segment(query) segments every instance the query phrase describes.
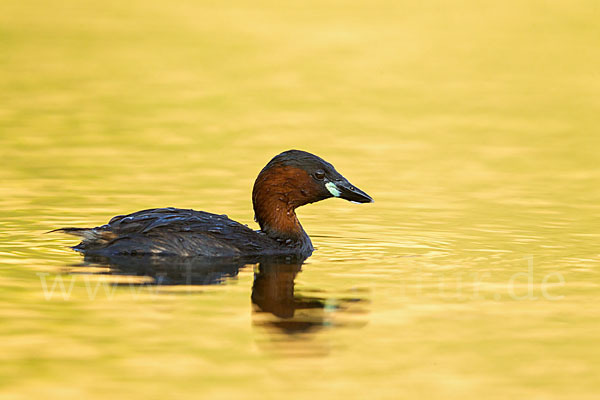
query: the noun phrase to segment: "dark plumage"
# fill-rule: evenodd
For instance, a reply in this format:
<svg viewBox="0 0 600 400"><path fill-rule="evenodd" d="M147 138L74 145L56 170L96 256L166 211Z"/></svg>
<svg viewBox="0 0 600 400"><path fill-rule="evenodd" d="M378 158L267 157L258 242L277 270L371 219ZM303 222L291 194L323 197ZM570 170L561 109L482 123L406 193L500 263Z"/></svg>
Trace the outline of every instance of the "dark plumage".
<svg viewBox="0 0 600 400"><path fill-rule="evenodd" d="M253 202L255 218L261 227L261 231L254 231L246 226L230 219L226 216L188 209L166 208L150 209L112 218L108 224L93 228L64 228L55 230L81 237L82 241L74 249L88 255L108 256L154 254L188 256L234 256L292 254L307 256L313 251L312 243L300 224L294 210L300 206L334 196L357 202L372 202L371 197L353 186L328 163L316 156L303 151L291 150L274 157L260 173L255 183L253 191Z"/></svg>

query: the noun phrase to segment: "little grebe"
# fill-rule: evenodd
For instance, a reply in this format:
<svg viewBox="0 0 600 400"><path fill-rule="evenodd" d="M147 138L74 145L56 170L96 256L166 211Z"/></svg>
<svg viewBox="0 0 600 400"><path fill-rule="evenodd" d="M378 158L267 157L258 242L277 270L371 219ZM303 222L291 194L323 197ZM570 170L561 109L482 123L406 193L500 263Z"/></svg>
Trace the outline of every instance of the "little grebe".
<svg viewBox="0 0 600 400"><path fill-rule="evenodd" d="M87 255L106 256L156 254L186 256L237 256L291 254L307 256L313 252L312 243L297 219L295 208L332 197L337 197L359 203L373 202L369 195L352 185L327 162L313 154L297 150L289 150L274 157L260 172L254 184L252 195L255 218L261 229L257 232L225 216L188 209L166 208L150 209L112 218L108 224L93 228L63 228L55 230L82 237L82 242L72 248Z"/></svg>

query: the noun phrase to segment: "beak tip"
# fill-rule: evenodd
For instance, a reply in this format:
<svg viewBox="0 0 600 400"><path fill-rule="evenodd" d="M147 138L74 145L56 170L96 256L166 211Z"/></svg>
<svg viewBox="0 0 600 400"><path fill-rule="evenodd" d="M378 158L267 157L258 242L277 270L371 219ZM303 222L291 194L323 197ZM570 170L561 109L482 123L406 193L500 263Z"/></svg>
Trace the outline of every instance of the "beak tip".
<svg viewBox="0 0 600 400"><path fill-rule="evenodd" d="M326 185L327 190L335 197L341 198L349 201L355 203L372 203L375 201L368 194L356 187L351 184L347 180L343 179L344 180L328 183Z"/></svg>
<svg viewBox="0 0 600 400"><path fill-rule="evenodd" d="M374 201L370 196L366 195L364 196L361 197L363 198L352 200L348 200L350 201L357 204L363 204L374 203Z"/></svg>

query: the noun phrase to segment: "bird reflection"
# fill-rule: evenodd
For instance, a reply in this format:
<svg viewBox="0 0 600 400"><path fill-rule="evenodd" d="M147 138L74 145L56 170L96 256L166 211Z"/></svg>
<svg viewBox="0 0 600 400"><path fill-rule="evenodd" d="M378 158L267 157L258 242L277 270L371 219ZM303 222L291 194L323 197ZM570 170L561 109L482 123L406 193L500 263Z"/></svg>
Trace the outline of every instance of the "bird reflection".
<svg viewBox="0 0 600 400"><path fill-rule="evenodd" d="M155 256L117 256L109 257L85 256L84 266L107 267L101 274L142 277L146 278L135 285L217 285L237 276L240 270L248 265L254 265L254 278L251 297L253 313L253 325L288 335L313 332L332 325L331 314L337 311L346 310L353 303L365 301L356 297L332 298L303 295L295 292L295 279L302 269L305 258L288 256L225 258ZM132 283L118 283L114 285L132 285Z"/></svg>
<svg viewBox="0 0 600 400"><path fill-rule="evenodd" d="M215 285L223 283L227 279L236 277L240 269L247 265L246 261L236 258L183 257L173 256L127 256L85 256L83 266L106 267L110 269L102 274L142 277L151 278L149 282L140 283L140 285L148 284L161 286L172 285ZM120 282L115 285L125 285Z"/></svg>
<svg viewBox="0 0 600 400"><path fill-rule="evenodd" d="M253 288L251 296L255 315L254 324L289 334L309 333L333 325L332 313L347 309L350 304L364 301L358 297L332 298L309 296L295 293L295 279L300 271L304 260L274 259L262 260L255 272ZM268 313L278 318L260 318L260 313Z"/></svg>

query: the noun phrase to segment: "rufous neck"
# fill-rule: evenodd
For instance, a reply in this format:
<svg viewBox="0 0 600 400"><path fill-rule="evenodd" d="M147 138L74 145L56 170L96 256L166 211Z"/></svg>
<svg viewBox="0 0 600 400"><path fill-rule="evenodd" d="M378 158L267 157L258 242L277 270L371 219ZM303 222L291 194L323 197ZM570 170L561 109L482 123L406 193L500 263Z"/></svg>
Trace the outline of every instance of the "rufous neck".
<svg viewBox="0 0 600 400"><path fill-rule="evenodd" d="M306 204L299 195L299 189L295 189L295 186L291 184L293 178L298 179L295 175L297 169L288 167L281 167L261 171L255 182L253 190L253 206L255 214L255 220L259 223L261 230L271 237L279 239L298 241L308 238L296 215L295 210L298 206Z"/></svg>

